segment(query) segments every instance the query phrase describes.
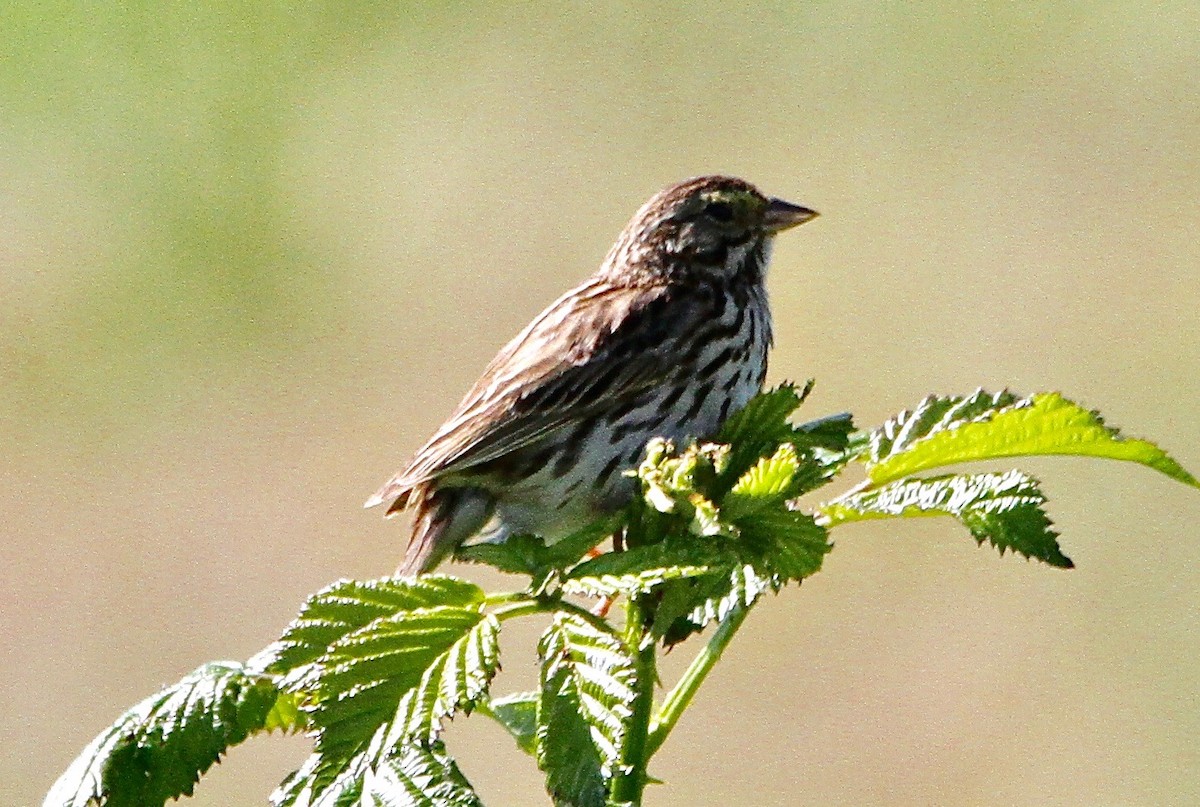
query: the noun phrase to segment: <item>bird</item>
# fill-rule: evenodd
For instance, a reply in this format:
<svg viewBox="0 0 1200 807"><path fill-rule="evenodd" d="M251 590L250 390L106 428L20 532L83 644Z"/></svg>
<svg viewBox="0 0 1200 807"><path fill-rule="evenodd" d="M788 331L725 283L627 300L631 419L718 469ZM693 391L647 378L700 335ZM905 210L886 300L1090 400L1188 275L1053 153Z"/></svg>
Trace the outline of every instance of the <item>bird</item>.
<svg viewBox="0 0 1200 807"><path fill-rule="evenodd" d="M388 503L387 517L412 509L411 537L397 575L410 578L431 571L468 541L502 541L513 535L532 534L551 544L630 502L637 482L623 472L636 467L647 442L655 436L678 442L713 437L724 421L763 388L773 334L765 279L774 236L818 216L814 210L763 194L746 180L713 174L689 179L657 192L633 215L595 273L549 305L500 350L452 413L406 466L365 502L366 508Z"/></svg>

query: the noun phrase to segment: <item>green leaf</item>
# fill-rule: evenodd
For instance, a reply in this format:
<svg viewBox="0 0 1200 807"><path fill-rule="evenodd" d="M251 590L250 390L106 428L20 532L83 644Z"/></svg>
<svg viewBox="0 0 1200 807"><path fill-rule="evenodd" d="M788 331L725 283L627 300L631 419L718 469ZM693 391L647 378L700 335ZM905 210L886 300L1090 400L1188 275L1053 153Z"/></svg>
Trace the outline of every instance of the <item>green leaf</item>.
<svg viewBox="0 0 1200 807"><path fill-rule="evenodd" d="M552 572L563 569L579 561L590 550L620 530L624 522L624 512L596 521L567 537L548 545L539 537L531 535L511 536L501 543L483 543L461 547L456 552L457 559L489 565L506 572L531 575L535 588Z"/></svg>
<svg viewBox="0 0 1200 807"><path fill-rule="evenodd" d="M451 757L445 751L444 745L439 741L428 746L406 745L384 752L377 742L340 766L334 775L329 774L320 755L315 753L270 796L270 803L276 807L346 807L364 805L383 807L482 807L482 803Z"/></svg>
<svg viewBox="0 0 1200 807"><path fill-rule="evenodd" d="M1116 429L1106 426L1097 413L1085 409L1055 393L1041 393L1019 400L1006 391L992 396L981 391L968 398L928 398L911 413L902 413L873 433L866 462L868 475L873 485L880 485L932 468L970 461L1029 455L1067 455L1090 456L1136 462L1189 485L1200 486L1200 482L1152 442L1123 437Z"/></svg>
<svg viewBox="0 0 1200 807"><path fill-rule="evenodd" d="M799 392L792 384L784 384L774 390L758 394L742 409L729 417L718 434L716 441L730 446L728 459L721 473L727 489L762 457L772 454L781 443L790 441L798 432L789 421L790 416L800 406L812 389L811 381Z"/></svg>
<svg viewBox="0 0 1200 807"><path fill-rule="evenodd" d="M1008 549L1060 568L1071 568L1074 564L1062 553L1050 521L1042 508L1045 500L1036 480L1016 470L1003 473L985 473L969 475L952 475L921 479L905 479L876 488L843 496L822 507L821 511L830 525L868 519L937 515L950 515L960 520L981 545L985 539L1002 552Z"/></svg>
<svg viewBox="0 0 1200 807"><path fill-rule="evenodd" d="M850 413L840 413L821 418L802 424L795 429L789 441L800 450L809 449L821 449L828 452L845 452L849 446L851 436L855 430Z"/></svg>
<svg viewBox="0 0 1200 807"><path fill-rule="evenodd" d="M596 597L613 597L617 595L634 596L648 593L661 586L667 581L711 575L714 570L708 566L675 565L619 574L583 575L565 580L562 593ZM628 553L609 553L620 556Z"/></svg>
<svg viewBox="0 0 1200 807"><path fill-rule="evenodd" d="M764 510L737 521L742 544L750 551L742 554L760 574L777 578L779 584L801 580L820 570L825 555L832 549L826 529L816 523L812 516L807 513L782 506Z"/></svg>
<svg viewBox="0 0 1200 807"><path fill-rule="evenodd" d="M728 566L738 562L731 540L712 537L705 539L689 533L667 535L663 541L617 552L607 552L576 566L565 574L566 581L597 580L605 578L634 578L647 573L652 577L663 570L670 569L694 570L676 575L682 577L696 576L701 568Z"/></svg>
<svg viewBox="0 0 1200 807"><path fill-rule="evenodd" d="M487 615L448 650L427 667L417 687L407 693L400 702L394 722L404 742L416 741L428 744L437 739L444 719L452 718L457 710L461 709L469 713L487 689L499 668L499 622L492 615Z"/></svg>
<svg viewBox="0 0 1200 807"><path fill-rule="evenodd" d="M980 389L969 396L927 396L912 411L904 410L869 433L864 460L870 469L885 465L890 460L907 452L921 441L955 429L972 422L985 422L997 413L1008 407L1029 404L1006 390L993 394Z"/></svg>
<svg viewBox="0 0 1200 807"><path fill-rule="evenodd" d="M798 495L801 489L797 479L800 469L800 458L792 444L783 444L778 447L770 457L763 457L740 477L722 501L720 508L722 517L727 520L733 520L750 515Z"/></svg>
<svg viewBox="0 0 1200 807"><path fill-rule="evenodd" d="M269 727L294 728L283 716L293 707L279 705L292 699L279 691L269 677L249 673L237 662L216 662L204 665L178 682L137 704L91 742L55 783L44 800L45 807L84 807L95 803L111 807L156 805L192 793L198 778L232 746Z"/></svg>
<svg viewBox="0 0 1200 807"><path fill-rule="evenodd" d="M413 720L436 713L438 686L426 678L448 668L448 658L472 643L470 636L485 618L479 607L438 606L399 612L375 621L338 639L316 664L313 701L305 707L318 730L317 750L328 757L345 760L357 753L384 723L393 719L404 697L427 682L431 688L423 691L426 696L434 696L434 703L427 704L432 712L421 713L420 704L413 704ZM494 671L495 657L480 660L493 666L472 672L489 680ZM487 643L483 637L474 644Z"/></svg>
<svg viewBox="0 0 1200 807"><path fill-rule="evenodd" d="M463 774L441 744L430 746L407 746L373 770L373 775L365 776L357 803L387 807L482 807L482 803Z"/></svg>
<svg viewBox="0 0 1200 807"><path fill-rule="evenodd" d="M346 580L339 581L323 589L308 599L297 618L290 624L279 641L271 648L275 657L266 667L273 674L287 674L315 661L325 654L333 643L350 633L366 626L375 620L403 611L440 605L464 608L482 605L485 593L476 585L453 577L438 575L426 575L418 578L384 578L365 582Z"/></svg>
<svg viewBox="0 0 1200 807"><path fill-rule="evenodd" d="M577 685L563 672L543 679L537 711L536 757L539 767L546 775L546 789L555 805L575 807L605 807L607 799L607 786L601 753L592 738L592 731L583 716L583 702Z"/></svg>
<svg viewBox="0 0 1200 807"><path fill-rule="evenodd" d="M745 407L731 415L718 433L717 442L741 445L755 443L761 448L755 452L756 457L790 437L793 430L788 418L798 409L811 392L814 384L811 380L799 391L794 384L785 382L775 389L760 393L750 400Z"/></svg>
<svg viewBox="0 0 1200 807"><path fill-rule="evenodd" d="M652 631L668 645L674 645L700 631L713 620L723 618L736 604L750 606L766 588L778 589L788 582L799 581L819 571L825 555L832 549L827 531L807 513L791 510L781 501L737 520L735 526L739 534L736 539L721 542L727 553L724 562L709 564L712 574L665 583Z"/></svg>
<svg viewBox="0 0 1200 807"><path fill-rule="evenodd" d="M748 565L732 570L727 580L727 586L720 598L710 598L692 613L692 621L701 626L706 625L711 622L724 620L734 608L740 607L749 608L756 602L763 593L775 586L772 580L757 573L752 566Z"/></svg>
<svg viewBox="0 0 1200 807"><path fill-rule="evenodd" d="M444 721L460 709L470 711L484 695L499 667L498 620L477 609L445 606L404 611L376 621L339 639L314 666L314 697L305 705L317 730L316 758L295 774L278 791L280 803L336 803L354 782L370 784L373 777L393 775L384 763L409 746L435 747Z"/></svg>
<svg viewBox="0 0 1200 807"><path fill-rule="evenodd" d="M538 703L541 696L541 692L522 692L494 699L480 704L480 710L485 712L503 726L514 738L521 749L531 755L536 753L537 745L536 733L538 725L537 720Z"/></svg>
<svg viewBox="0 0 1200 807"><path fill-rule="evenodd" d="M545 543L540 537L530 534L517 534L509 537L502 542L485 542L461 546L453 553L456 560L478 563L491 566L503 572L536 576L544 565Z"/></svg>
<svg viewBox="0 0 1200 807"><path fill-rule="evenodd" d="M749 566L752 575L775 587L816 573L830 547L826 531L807 514L789 509L788 500L824 482L831 468L798 448L797 432L786 418L801 398L793 389L786 387L753 402L743 419L734 423L732 437L754 443L757 454L751 462L749 453L738 455L738 446L695 445L676 455L668 442L651 443L638 474L642 477L645 504L634 502L628 527L639 539L627 552L607 554L576 566L567 574L566 589L601 594L619 592L633 595L657 588L661 593L652 630L670 645L703 628L708 620L704 615L720 608L725 597L735 602L742 589L735 593L737 571ZM843 437L829 439L828 445L843 445L849 421L842 420L835 431ZM739 475L724 482L739 462L745 466ZM588 578L587 587L571 581ZM686 570L677 574L662 571L673 568Z"/></svg>
<svg viewBox="0 0 1200 807"><path fill-rule="evenodd" d="M665 645L672 646L701 631L712 622L723 620L737 606L750 608L765 591L777 587L777 581L771 577L760 575L750 564L729 569L724 575L692 580L681 580L667 588L656 612L654 635L662 640Z"/></svg>
<svg viewBox="0 0 1200 807"><path fill-rule="evenodd" d="M625 519L624 513L618 513L598 520L567 537L546 546L543 561L546 566L558 569L565 568L579 561L593 548L622 529Z"/></svg>
<svg viewBox="0 0 1200 807"><path fill-rule="evenodd" d="M799 468L799 458L795 449L791 444L783 444L769 457L763 457L751 468L742 475L722 503L722 509L727 511L731 499L755 499L771 501L787 498L793 489L793 480Z"/></svg>
<svg viewBox="0 0 1200 807"><path fill-rule="evenodd" d="M637 685L634 660L616 635L574 614L559 612L542 638L539 649L543 659L538 710L537 762L547 776L547 789L558 804L604 805L608 780L620 758Z"/></svg>

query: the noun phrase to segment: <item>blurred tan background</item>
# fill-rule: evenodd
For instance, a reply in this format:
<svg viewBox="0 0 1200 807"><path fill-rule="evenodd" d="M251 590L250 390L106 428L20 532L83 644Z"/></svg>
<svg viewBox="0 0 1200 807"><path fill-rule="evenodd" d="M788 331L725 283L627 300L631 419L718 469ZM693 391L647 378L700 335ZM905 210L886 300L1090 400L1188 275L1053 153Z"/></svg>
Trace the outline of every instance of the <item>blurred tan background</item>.
<svg viewBox="0 0 1200 807"><path fill-rule="evenodd" d="M76 8L70 3L4 10L0 76L0 507L3 517L0 803L34 804L76 753L123 709L210 658L245 658L276 636L308 593L337 577L387 574L401 555L404 528L358 506L427 437L498 347L548 301L593 270L628 216L658 187L697 173L733 172L824 216L779 241L770 284L778 326L772 380L818 378L809 416L850 409L868 426L932 392L1060 389L1200 471L1200 7L1195 3L946 3L762 3L746 16L719 2L672 5L357 3ZM1026 805L1180 805L1200 803L1200 494L1138 467L1061 459L1020 463L1041 477L1076 571L1062 572L976 548L963 529L937 521L844 528L822 575L763 604L654 765L649 804ZM544 804L539 773L497 728L478 718L453 725L448 740L489 805ZM199 805L254 805L307 754L303 738L258 738L239 748L197 788ZM507 635L503 689L531 681L534 624Z"/></svg>

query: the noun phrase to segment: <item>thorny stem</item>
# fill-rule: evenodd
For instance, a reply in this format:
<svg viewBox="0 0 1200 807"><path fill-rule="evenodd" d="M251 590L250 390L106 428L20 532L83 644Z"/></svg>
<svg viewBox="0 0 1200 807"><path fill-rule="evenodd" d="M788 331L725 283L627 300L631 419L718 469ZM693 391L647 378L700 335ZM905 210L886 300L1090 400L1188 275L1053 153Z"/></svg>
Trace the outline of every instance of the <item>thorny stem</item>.
<svg viewBox="0 0 1200 807"><path fill-rule="evenodd" d="M693 660L683 675L665 699L656 718L650 728L645 748L644 765L656 753L672 730L680 717L689 705L710 671L720 659L722 654L746 618L748 610L745 606L739 606L731 611L721 623L706 645Z"/></svg>
<svg viewBox="0 0 1200 807"><path fill-rule="evenodd" d="M630 652L636 655L636 693L617 770L612 780L608 802L609 807L636 807L641 804L643 791L646 784L647 745L653 702L654 688L657 682L656 661L657 644L646 634L647 609L639 597L632 597L627 600L626 609L625 643Z"/></svg>

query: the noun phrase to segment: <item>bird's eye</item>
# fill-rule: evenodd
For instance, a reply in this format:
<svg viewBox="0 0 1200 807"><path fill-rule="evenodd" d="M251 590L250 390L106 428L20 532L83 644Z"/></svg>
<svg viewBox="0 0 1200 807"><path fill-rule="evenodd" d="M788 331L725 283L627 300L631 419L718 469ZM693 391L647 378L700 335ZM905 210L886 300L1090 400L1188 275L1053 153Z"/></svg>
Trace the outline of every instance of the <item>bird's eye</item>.
<svg viewBox="0 0 1200 807"><path fill-rule="evenodd" d="M718 201L711 201L705 206L705 214L714 220L721 222L729 222L733 220L734 214L733 208L728 202Z"/></svg>

